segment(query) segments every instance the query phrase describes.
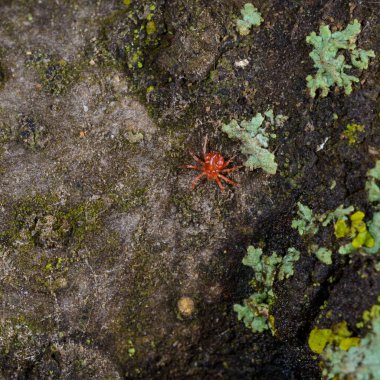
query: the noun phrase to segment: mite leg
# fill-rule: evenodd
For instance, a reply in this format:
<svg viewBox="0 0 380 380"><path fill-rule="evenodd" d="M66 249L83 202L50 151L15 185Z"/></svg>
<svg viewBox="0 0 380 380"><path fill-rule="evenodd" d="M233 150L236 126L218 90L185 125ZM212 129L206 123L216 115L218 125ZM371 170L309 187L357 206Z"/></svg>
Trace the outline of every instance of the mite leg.
<svg viewBox="0 0 380 380"><path fill-rule="evenodd" d="M191 185L193 189L195 188L196 184L200 179L202 176L206 175L206 173L202 173L200 174L193 180L192 185Z"/></svg>
<svg viewBox="0 0 380 380"><path fill-rule="evenodd" d="M192 156L194 160L203 165L204 165L204 162L199 158L195 155L193 151L189 151L190 155Z"/></svg>
<svg viewBox="0 0 380 380"><path fill-rule="evenodd" d="M224 192L224 187L222 185L220 180L218 179L220 178L216 178L216 181L222 192Z"/></svg>
<svg viewBox="0 0 380 380"><path fill-rule="evenodd" d="M179 166L179 168L186 168L199 170L203 170L203 168L199 166L187 165L182 165L184 166Z"/></svg>
<svg viewBox="0 0 380 380"><path fill-rule="evenodd" d="M204 158L206 156L207 148L208 137L206 134L204 143L203 148L203 154Z"/></svg>
<svg viewBox="0 0 380 380"><path fill-rule="evenodd" d="M225 173L227 172L231 172L239 169L243 167L244 166L237 166L235 167L234 167L226 169L221 170L221 172Z"/></svg>
<svg viewBox="0 0 380 380"><path fill-rule="evenodd" d="M239 186L240 186L239 184L222 175L223 174L218 174L218 176L227 182L234 185Z"/></svg>
<svg viewBox="0 0 380 380"><path fill-rule="evenodd" d="M226 167L233 161L236 156L235 154L234 156L229 159L224 165Z"/></svg>

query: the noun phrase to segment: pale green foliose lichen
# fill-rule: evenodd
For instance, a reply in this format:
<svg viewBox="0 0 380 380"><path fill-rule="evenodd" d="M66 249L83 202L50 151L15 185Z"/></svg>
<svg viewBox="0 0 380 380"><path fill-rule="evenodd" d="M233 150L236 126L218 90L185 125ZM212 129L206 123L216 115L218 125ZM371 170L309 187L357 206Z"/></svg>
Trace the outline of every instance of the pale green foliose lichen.
<svg viewBox="0 0 380 380"><path fill-rule="evenodd" d="M365 252L371 254L377 254L380 250L380 212L375 212L373 215L372 222L371 220L368 224L368 230L375 242L374 246L369 248L365 248Z"/></svg>
<svg viewBox="0 0 380 380"><path fill-rule="evenodd" d="M337 220L341 219L346 220L349 215L354 211L354 207L350 206L346 208L344 208L342 204L336 209L326 214L323 214L320 219L323 219L322 226L325 227L331 223L331 221Z"/></svg>
<svg viewBox="0 0 380 380"><path fill-rule="evenodd" d="M300 236L307 234L315 235L318 231L318 227L316 223L316 219L312 211L308 206L304 205L300 202L297 203L298 209L297 215L300 219L294 219L291 224L292 228L297 229Z"/></svg>
<svg viewBox="0 0 380 380"><path fill-rule="evenodd" d="M250 329L254 332L262 332L269 329L268 320L266 316L269 312L269 306L268 308L267 298L265 294L255 293L248 298L249 299L244 300L243 305L235 304L234 306L234 310L237 314L239 321L243 321L246 327Z"/></svg>
<svg viewBox="0 0 380 380"><path fill-rule="evenodd" d="M311 97L315 98L317 89L321 89L321 97L326 97L331 87L335 85L344 88L345 94L349 95L352 91L352 82L359 82L359 78L353 75L347 74L346 70L351 69L353 64L353 66L361 70L368 68L369 58L375 56L374 50L369 50L357 49L355 42L359 33L361 32L361 26L358 20L354 20L344 30L331 33L329 25L321 25L320 32L318 36L314 31L306 38L306 42L314 46L314 50L309 55L314 62L314 67L318 70L314 76L310 75L306 78ZM343 53L345 49L350 55L352 65L346 63L345 57Z"/></svg>
<svg viewBox="0 0 380 380"><path fill-rule="evenodd" d="M332 263L332 252L331 250L324 247L320 247L316 250L315 255L319 261L327 265L331 265Z"/></svg>
<svg viewBox="0 0 380 380"><path fill-rule="evenodd" d="M368 171L368 179L366 183L366 189L368 193L368 199L372 204L374 210L373 214L372 221L368 222L368 231L372 236L375 242L374 246L369 248L365 248L366 253L375 254L380 251L380 189L376 182L376 181L380 181L380 160L378 160L373 168Z"/></svg>
<svg viewBox="0 0 380 380"><path fill-rule="evenodd" d="M281 265L279 269L277 277L281 281L290 277L294 275L294 263L299 260L300 256L300 252L296 249L292 247L288 248L288 253L283 257Z"/></svg>
<svg viewBox="0 0 380 380"><path fill-rule="evenodd" d="M376 181L380 181L380 159L378 162L377 160L375 167L369 170L367 175L369 179L366 183L366 189L368 193L368 200L373 203L378 202L380 202L380 189L378 185L377 186Z"/></svg>
<svg viewBox="0 0 380 380"><path fill-rule="evenodd" d="M261 18L261 14L255 6L251 3L246 3L240 12L242 16L242 19L238 19L236 24L237 30L238 31L240 35L248 35L252 26L258 26L264 21L262 17Z"/></svg>
<svg viewBox="0 0 380 380"><path fill-rule="evenodd" d="M227 133L230 138L240 140L242 144L240 151L244 154L249 156L244 165L251 170L260 168L270 174L275 174L277 170L277 165L274 154L268 150L269 142L270 137L275 138L276 136L267 132L267 127L280 127L287 120L287 116L279 115L274 117L272 109L263 114L258 113L249 121L244 120L240 123L234 119L228 124L224 124L222 127L223 132Z"/></svg>
<svg viewBox="0 0 380 380"><path fill-rule="evenodd" d="M255 291L248 299L244 300L243 305L234 304L234 310L238 315L238 319L243 321L246 326L254 332L262 332L270 328L274 331L274 325L273 318L270 314L270 306L275 302L275 295L273 291L273 284L276 279L281 281L294 275L294 263L300 258L300 252L293 248L289 248L287 253L284 257L278 256L275 252L270 256L263 256L263 252L261 248L256 248L249 245L246 256L243 259L243 264L250 267L254 270L254 276L251 281L251 285Z"/></svg>
<svg viewBox="0 0 380 380"><path fill-rule="evenodd" d="M347 243L346 245L340 246L338 250L339 254L344 255L350 254L354 252L355 250L355 249L351 243Z"/></svg>

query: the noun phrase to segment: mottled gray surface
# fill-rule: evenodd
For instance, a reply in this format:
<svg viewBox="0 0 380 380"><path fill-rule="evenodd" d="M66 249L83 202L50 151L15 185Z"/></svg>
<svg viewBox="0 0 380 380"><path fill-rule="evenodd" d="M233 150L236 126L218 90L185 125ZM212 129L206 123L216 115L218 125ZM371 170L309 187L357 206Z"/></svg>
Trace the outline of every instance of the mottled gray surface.
<svg viewBox="0 0 380 380"><path fill-rule="evenodd" d="M233 22L244 1L141 1L126 8L121 1L2 0L0 8L0 379L226 378L291 379L319 378L319 372L307 346L307 335L318 318L325 320L320 308L330 296L334 322L346 317L353 325L362 311L374 302L380 289L379 275L372 271L354 287L352 279L367 263L360 257L352 261L337 260L332 268L323 267L306 250L299 236L290 227L296 201L301 200L320 213L344 203L368 208L363 190L366 171L378 154L378 90L375 61L350 99L338 94L313 103L307 95L304 78L312 70L304 37L324 20L344 24L353 16L368 21L361 42L365 48L375 48L376 14L373 8L356 1L354 9L345 1L305 1L257 1L266 23L245 39L237 35ZM238 153L237 163L244 161L236 145L220 132L220 124L235 118L247 118L270 107L290 118L272 145L280 167L276 176L242 170L230 176L242 186L228 186L223 194L215 183L203 181L194 192L189 187L197 172L178 168L185 164L193 164L189 148L200 154L204 136L209 135L210 147L228 157ZM293 279L277 285L278 302L274 308L278 336L254 335L238 321L231 307L249 294L248 281L252 274L240 264L247 245L252 243L283 255L291 244L302 250L302 256ZM368 126L358 145L350 148L340 137L344 124L355 120ZM176 303L185 295L194 300L195 309L191 316L181 316ZM143 27L152 4L156 5L154 16L157 32L146 37ZM141 47L141 69L126 65ZM332 113L339 113L343 124L332 125ZM234 62L248 58L249 66L239 69ZM342 294L355 300L354 308L342 301ZM329 136L325 151L315 150ZM333 178L337 184L334 190L330 188ZM328 242L332 236L319 236Z"/></svg>

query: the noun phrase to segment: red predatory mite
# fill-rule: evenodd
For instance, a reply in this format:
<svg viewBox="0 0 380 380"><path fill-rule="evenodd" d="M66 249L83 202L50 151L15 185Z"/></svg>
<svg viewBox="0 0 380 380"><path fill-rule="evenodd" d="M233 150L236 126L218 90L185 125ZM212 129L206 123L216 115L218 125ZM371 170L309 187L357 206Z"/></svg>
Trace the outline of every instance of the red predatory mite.
<svg viewBox="0 0 380 380"><path fill-rule="evenodd" d="M224 191L224 187L221 183L221 179L225 181L236 186L239 186L239 184L231 180L222 174L234 171L242 167L243 166L237 166L228 168L228 166L232 161L234 157L233 157L226 161L220 153L214 152L207 152L207 137L206 135L203 147L203 161L198 157L190 150L190 155L202 166L186 165L181 167L184 168L194 169L202 172L193 180L191 187L194 189L197 183L202 177L206 176L210 180L216 181L221 190Z"/></svg>

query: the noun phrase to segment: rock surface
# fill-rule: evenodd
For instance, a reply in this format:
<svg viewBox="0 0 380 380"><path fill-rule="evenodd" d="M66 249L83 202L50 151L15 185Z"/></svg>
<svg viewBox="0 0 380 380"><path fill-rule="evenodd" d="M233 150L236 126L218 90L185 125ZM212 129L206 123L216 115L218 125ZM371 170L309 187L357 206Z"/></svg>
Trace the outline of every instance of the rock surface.
<svg viewBox="0 0 380 380"><path fill-rule="evenodd" d="M309 255L297 233L290 226L299 199L321 213L345 203L369 211L364 188L366 170L380 157L379 88L379 61L376 57L349 98L337 90L326 99L312 100L306 92L305 76L313 71L305 36L325 22L342 27L354 17L363 23L360 45L378 51L379 18L375 3L339 1L256 1L265 21L247 37L237 35L234 22L244 1L159 0L155 1L26 0L0 3L0 379L50 379L195 378L320 379L318 366L307 346L307 337L316 320L336 322L344 318L353 325L363 311L374 303L380 292L380 277L367 258L338 259L328 268ZM279 169L275 176L242 170L229 176L242 186L229 186L223 194L213 182L201 182L193 192L190 185L197 172L178 168L193 163L189 149L200 155L204 138L208 134L210 148L242 162L237 143L227 139L219 127L234 118L243 119L273 107L276 113L290 116L270 149L276 152ZM274 311L278 336L253 334L238 322L231 306L249 295L248 281L252 274L240 263L248 244L260 244L283 255L289 246L296 246L303 252L293 278L276 287L277 300ZM351 146L340 137L346 124L353 121L367 126L357 145ZM192 299L192 313L179 313L178 302L182 299ZM250 63L242 67L235 63L244 60Z"/></svg>

